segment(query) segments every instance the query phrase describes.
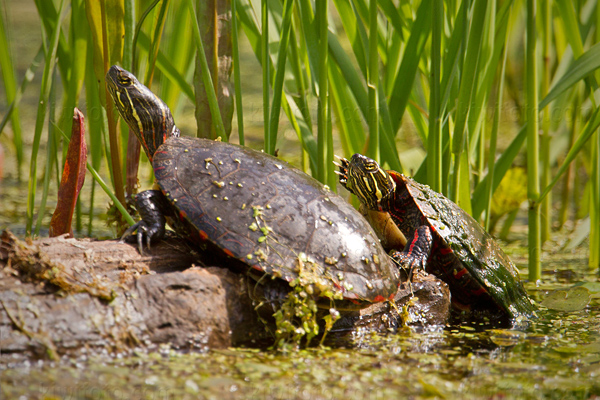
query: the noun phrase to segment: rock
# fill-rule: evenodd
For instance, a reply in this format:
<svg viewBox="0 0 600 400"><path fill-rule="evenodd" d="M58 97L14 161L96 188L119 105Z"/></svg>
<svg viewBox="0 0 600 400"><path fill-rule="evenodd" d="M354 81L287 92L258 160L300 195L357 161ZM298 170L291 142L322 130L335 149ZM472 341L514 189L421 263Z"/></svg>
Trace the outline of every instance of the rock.
<svg viewBox="0 0 600 400"><path fill-rule="evenodd" d="M204 350L208 348L225 348L231 346L262 346L272 344L274 328L255 308L257 302L252 300L260 286L244 274L220 267L201 267L198 254L181 239L169 238L156 245L144 255L139 254L136 247L115 241L78 240L61 237L24 242L5 230L0 237L0 364L43 358L58 359L63 356L76 357L92 353L126 353L137 349L150 350L166 345L176 349ZM375 304L362 310L346 314L334 326L332 333L346 335L356 329L382 331L402 325L403 318L410 324L444 324L448 316L450 302L447 286L431 276L419 275L418 280L412 283L412 290L417 298L403 315L387 303ZM408 303L412 296L408 284L403 284L396 297L397 309ZM262 308L261 314L271 313L266 306Z"/></svg>

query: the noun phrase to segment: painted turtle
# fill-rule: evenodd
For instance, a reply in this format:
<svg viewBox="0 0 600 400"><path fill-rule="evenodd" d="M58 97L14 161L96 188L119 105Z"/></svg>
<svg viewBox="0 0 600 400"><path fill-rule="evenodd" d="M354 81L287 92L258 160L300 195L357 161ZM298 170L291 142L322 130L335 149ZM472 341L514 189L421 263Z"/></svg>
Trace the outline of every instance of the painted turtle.
<svg viewBox="0 0 600 400"><path fill-rule="evenodd" d="M141 251L144 237L148 246L165 235L165 221L179 234L206 250L217 253L222 264L241 266L259 279L266 275L290 282L302 272L309 277L314 295L335 293L344 299L335 303L337 309L357 308L392 298L398 289L399 275L397 268L383 249L367 221L341 197L301 171L274 157L245 147L206 139L181 137L167 105L137 80L134 75L114 65L106 75L107 86L121 115L139 139L153 167L159 190L143 191L136 196L136 207L142 219L127 231L127 235L137 230L137 240Z"/></svg>
<svg viewBox="0 0 600 400"><path fill-rule="evenodd" d="M391 255L401 266L423 268L449 284L454 308L495 319L508 318L513 320L521 316L527 317L533 315L534 307L521 283L516 267L489 234L469 215L449 199L412 179L394 171L385 171L374 160L356 153L350 161L341 158L338 164L341 184L358 197L368 209L387 212L408 240L403 251L391 251Z"/></svg>

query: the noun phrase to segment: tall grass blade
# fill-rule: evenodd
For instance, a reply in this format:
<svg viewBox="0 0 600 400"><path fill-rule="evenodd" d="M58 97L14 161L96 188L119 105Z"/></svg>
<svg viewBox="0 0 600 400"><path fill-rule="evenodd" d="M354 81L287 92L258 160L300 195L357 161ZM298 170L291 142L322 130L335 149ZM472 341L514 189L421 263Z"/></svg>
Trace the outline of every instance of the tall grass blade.
<svg viewBox="0 0 600 400"><path fill-rule="evenodd" d="M95 170L100 169L103 153L102 137L105 130L105 118L104 109L101 104L99 90L93 64L94 51L91 45L87 47L87 57L85 83L88 128L89 140L89 157L91 160L91 167ZM96 180L91 181L91 191L89 207L88 237L92 234L94 219L94 208Z"/></svg>
<svg viewBox="0 0 600 400"><path fill-rule="evenodd" d="M41 62L44 57L44 49L41 45L33 60L26 71L19 87L15 94L13 101L10 104L0 124L0 134L3 132L5 127L9 120L11 120L14 110L18 108L24 92L29 84L33 79L38 68Z"/></svg>
<svg viewBox="0 0 600 400"><path fill-rule="evenodd" d="M591 206L590 219L591 223L590 228L590 253L588 262L589 268L597 268L600 273L600 132L596 131L593 143L594 151L591 160L592 164L591 185L591 190L592 194L591 199L592 204ZM595 21L596 35L595 40L600 42L600 7L596 3L596 17ZM596 73L596 77L600 76L600 71Z"/></svg>
<svg viewBox="0 0 600 400"><path fill-rule="evenodd" d="M169 86L175 86L191 101L195 100L193 87L188 83L185 76L173 65L172 60L167 57L163 52L159 50L156 61L156 66L161 73L169 80L172 85ZM141 49L149 52L150 46L150 38L143 32L141 32L137 42Z"/></svg>
<svg viewBox="0 0 600 400"><path fill-rule="evenodd" d="M487 0L474 0L473 15L471 21L471 26L468 32L468 38L467 47L464 60L464 68L460 84L456 114L456 119L452 141L452 152L454 156L453 180L450 192L450 198L462 206L461 202L465 201L464 196L460 196L459 191L461 174L460 170L461 164L468 166L468 162L463 164L462 154L465 149L466 142L466 129L468 121L469 113L473 105L474 91L481 67L479 66L482 43L484 24L487 8Z"/></svg>
<svg viewBox="0 0 600 400"><path fill-rule="evenodd" d="M442 143L441 114L441 52L444 18L444 7L443 0L434 0L433 4L432 21L431 60L430 87L429 114L429 130L427 138L427 147L429 156L427 166L428 179L427 180L432 190L442 192Z"/></svg>
<svg viewBox="0 0 600 400"><path fill-rule="evenodd" d="M489 142L488 163L488 176L493 177L495 172L496 162L496 154L498 134L500 123L500 116L502 109L502 100L504 92L504 86L507 58L508 36L506 36L505 46L503 48L502 66L499 75L499 80L496 94L495 103L493 122L491 134ZM488 179L486 188L487 188L486 198L485 202L486 206L485 211L485 226L486 230L490 231L492 199L493 191L492 179Z"/></svg>
<svg viewBox="0 0 600 400"><path fill-rule="evenodd" d="M552 18L551 20L552 9L550 1L543 1L540 5L542 28L542 75L540 87L540 94L543 99L546 96L550 87L551 75L550 65L552 32L551 28ZM551 125L550 109L546 108L542 112L542 120L541 124L542 134L540 139L542 167L540 186L545 187L550 183L551 170L550 159L551 137L550 135ZM551 196L547 195L541 203L541 244L545 243L550 238L551 232Z"/></svg>
<svg viewBox="0 0 600 400"><path fill-rule="evenodd" d="M18 101L16 101L18 90L10 48L4 20L4 12L0 17L0 73L2 76L7 104L11 104L10 115L13 137L13 143L16 154L16 161L17 179L21 182L21 176L23 160L23 148L21 128L21 123L19 113ZM5 122L3 121L0 127L0 133L4 130ZM8 121L8 115L3 118Z"/></svg>
<svg viewBox="0 0 600 400"><path fill-rule="evenodd" d="M398 131L411 91L407 88L412 88L418 68L420 59L423 52L430 33L432 20L431 16L432 10L432 1L423 1L419 6L417 13L404 53L405 55L395 77L392 92L389 101L389 109L392 120L394 134Z"/></svg>
<svg viewBox="0 0 600 400"><path fill-rule="evenodd" d="M291 21L293 5L293 0L284 0L284 9L282 23L281 22L282 30L278 52L277 62L275 70L275 80L273 86L273 99L270 114L270 119L264 122L270 125L268 131L269 133L268 140L265 140L265 151L269 154L274 154L277 136L281 106L281 102L284 90L283 86L286 69L285 66L291 27Z"/></svg>
<svg viewBox="0 0 600 400"><path fill-rule="evenodd" d="M600 68L600 41L586 51L569 66L568 70L552 87L545 98L541 102L539 107L541 109L545 108L548 104L567 90L571 88L577 83L588 76L592 76L594 72Z"/></svg>
<svg viewBox="0 0 600 400"><path fill-rule="evenodd" d="M353 63L345 52L334 34L330 32L329 39L329 51L332 59L338 66L346 83L356 102L358 109L365 120L367 120L369 115L368 104L368 95L363 82L357 70L353 67ZM398 155L395 140L395 131L393 131L391 113L388 108L387 103L383 98L384 93L379 91L380 101L379 99L381 121L380 122L380 127L383 144L381 148L381 159L389 164L390 168L397 171L403 171ZM354 112L357 107L352 107L349 112ZM357 146L363 146L362 142L353 144ZM362 147L359 152L365 152Z"/></svg>
<svg viewBox="0 0 600 400"><path fill-rule="evenodd" d="M378 160L380 159L379 111L379 100L378 96L379 72L378 39L378 18L377 0L369 0L369 27L368 58L367 81L369 108L368 124L369 128L369 142L367 150L367 154L372 158Z"/></svg>
<svg viewBox="0 0 600 400"><path fill-rule="evenodd" d="M245 143L244 123L243 106L241 84L240 62L239 41L237 6L237 0L231 0L232 8L232 46L233 68L235 92L235 105L237 117L238 135L240 145L244 145Z"/></svg>
<svg viewBox="0 0 600 400"><path fill-rule="evenodd" d="M223 138L227 138L222 119L217 99L206 56L197 19L192 17L192 32L197 50L197 56L200 63L200 70L201 77L207 92L207 98L215 130L217 136L221 136ZM196 16L192 0L186 0L187 4L190 14L191 15Z"/></svg>
<svg viewBox="0 0 600 400"><path fill-rule="evenodd" d="M56 61L56 56L61 28L61 21L65 0L61 0L57 14L58 19L55 24L55 28L49 41L48 51L45 58L45 65L41 83L40 94L36 118L36 122L30 162L30 170L28 188L27 208L26 235L32 235L33 219L35 204L35 198L37 186L37 168L38 162L37 158L43 126L47 112L47 108L52 80L52 74Z"/></svg>
<svg viewBox="0 0 600 400"><path fill-rule="evenodd" d="M123 26L124 30L123 43L123 50L122 67L128 71L133 71L134 47L135 23L135 0L124 0L123 5Z"/></svg>
<svg viewBox="0 0 600 400"><path fill-rule="evenodd" d="M327 121L329 100L328 97L328 34L328 10L329 0L316 0L316 18L318 29L319 43L318 74L318 121L317 142L318 146L317 157L317 179L323 183L327 183L328 174L327 171L331 169L333 155L329 157L327 149L328 137Z"/></svg>
<svg viewBox="0 0 600 400"><path fill-rule="evenodd" d="M117 198L113 192L104 181L99 174L89 161L85 163L87 169L91 174L94 179L101 187L108 196L119 211L123 218L126 223L131 226L135 224L135 222L124 207ZM70 143L70 139L65 132L60 132L67 145Z"/></svg>
<svg viewBox="0 0 600 400"><path fill-rule="evenodd" d="M537 13L535 0L527 0L527 26L526 49L526 108L527 130L527 149L528 199L529 203L528 222L529 273L530 281L535 282L541 279L541 239L540 222L541 224L539 199L540 193L539 170L538 105L537 51L536 18Z"/></svg>
<svg viewBox="0 0 600 400"><path fill-rule="evenodd" d="M550 184L546 187L540 195L538 201L542 201L545 197L559 180L561 176L565 173L569 165L584 147L588 141L593 135L598 128L600 128L600 106L594 110L594 112L584 127L580 135L573 146L569 150L562 164L559 168Z"/></svg>
<svg viewBox="0 0 600 400"><path fill-rule="evenodd" d="M58 162L58 148L56 134L56 124L54 120L55 116L56 102L56 85L58 84L56 76L53 76L48 105L49 107L48 112L49 116L48 121L46 153L46 160L43 177L42 191L40 201L37 212L37 219L34 232L34 236L39 236L43 220L46 213L46 207L53 167ZM55 68L53 75L56 75L56 69ZM60 174L58 170L56 174Z"/></svg>
<svg viewBox="0 0 600 400"><path fill-rule="evenodd" d="M268 123L270 116L270 69L269 26L269 4L268 0L261 0L261 51L262 77L263 111L264 133L264 143L265 149L275 148L275 145L270 143L273 138L270 132L270 124Z"/></svg>
<svg viewBox="0 0 600 400"><path fill-rule="evenodd" d="M494 172L493 176L487 175L478 183L473 193L472 200L473 209L471 214L475 219L479 219L485 207L486 201L485 203L484 197L486 197L488 180L492 178L492 193L496 190L502 179L518 155L527 137L527 125L524 125L509 145L500 156L499 156L494 165Z"/></svg>

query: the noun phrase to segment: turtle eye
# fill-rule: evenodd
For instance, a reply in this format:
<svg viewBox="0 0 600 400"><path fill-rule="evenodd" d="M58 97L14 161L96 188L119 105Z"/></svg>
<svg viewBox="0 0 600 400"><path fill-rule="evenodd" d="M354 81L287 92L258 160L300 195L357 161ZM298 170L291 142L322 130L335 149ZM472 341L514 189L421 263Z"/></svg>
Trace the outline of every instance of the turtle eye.
<svg viewBox="0 0 600 400"><path fill-rule="evenodd" d="M378 169L377 163L373 161L372 161L365 163L365 169L368 171L374 171Z"/></svg>
<svg viewBox="0 0 600 400"><path fill-rule="evenodd" d="M119 84L124 85L122 86L127 86L131 85L132 81L131 78L125 75L119 75L118 80Z"/></svg>

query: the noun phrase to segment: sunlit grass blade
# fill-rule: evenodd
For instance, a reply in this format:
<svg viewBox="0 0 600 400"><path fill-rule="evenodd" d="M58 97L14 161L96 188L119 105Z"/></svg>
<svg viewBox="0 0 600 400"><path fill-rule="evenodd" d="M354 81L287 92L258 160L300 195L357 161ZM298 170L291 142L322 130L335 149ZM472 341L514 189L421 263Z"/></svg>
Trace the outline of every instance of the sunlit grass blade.
<svg viewBox="0 0 600 400"><path fill-rule="evenodd" d="M526 108L527 130L527 161L529 210L528 216L529 280L535 282L541 278L541 260L540 203L539 163L538 100L537 54L536 17L537 13L535 0L527 0L527 26L526 49Z"/></svg>
<svg viewBox="0 0 600 400"><path fill-rule="evenodd" d="M573 50L575 58L579 58L583 53L583 45L579 30L580 25L577 19L573 2L566 0L555 0L555 4L557 5L559 11L558 15L563 24L564 33Z"/></svg>
<svg viewBox="0 0 600 400"><path fill-rule="evenodd" d="M10 116L6 115L0 127L0 134L3 130L6 122L10 118L13 136L13 143L16 154L16 161L17 179L21 181L21 175L23 159L23 148L21 128L21 123L17 98L17 85L11 53L4 20L4 13L0 17L0 71L3 80L6 102L11 105Z"/></svg>
<svg viewBox="0 0 600 400"><path fill-rule="evenodd" d="M327 146L328 137L327 133L328 97L328 17L328 0L316 0L316 18L318 29L319 44L318 49L318 120L317 143L318 147L317 154L317 179L323 183L327 183L327 171L333 168L333 165L330 166L333 156L328 157Z"/></svg>

